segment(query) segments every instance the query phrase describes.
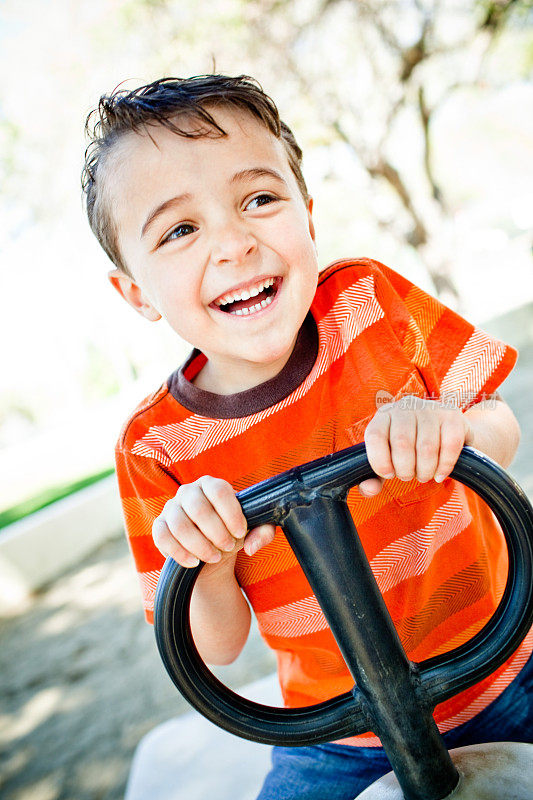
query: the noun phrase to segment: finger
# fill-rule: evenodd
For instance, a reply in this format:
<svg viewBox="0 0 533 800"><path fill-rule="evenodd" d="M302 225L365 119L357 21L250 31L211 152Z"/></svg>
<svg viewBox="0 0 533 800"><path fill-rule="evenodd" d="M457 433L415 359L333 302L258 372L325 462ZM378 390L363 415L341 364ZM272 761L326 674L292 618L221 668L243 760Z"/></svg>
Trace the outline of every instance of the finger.
<svg viewBox="0 0 533 800"><path fill-rule="evenodd" d="M418 413L417 421L416 440L416 474L417 480L424 483L432 479L435 474L439 458L440 444L440 425L439 416L436 412L435 408L431 407Z"/></svg>
<svg viewBox="0 0 533 800"><path fill-rule="evenodd" d="M193 531L198 529L205 538L219 550L229 552L234 549L236 540L230 534L221 518L199 486L191 485L189 491L183 491L179 499L183 510L194 526ZM188 529L188 535L192 531Z"/></svg>
<svg viewBox="0 0 533 800"><path fill-rule="evenodd" d="M166 557L169 556L182 566L187 567L195 567L200 563L198 558L187 551L176 539L172 534L162 517L158 517L154 521L152 529L152 534L154 542L159 551Z"/></svg>
<svg viewBox="0 0 533 800"><path fill-rule="evenodd" d="M257 552L261 548L268 544L273 540L275 533L275 526L270 524L263 524L251 530L246 537L244 544L244 551L250 556Z"/></svg>
<svg viewBox="0 0 533 800"><path fill-rule="evenodd" d="M412 411L408 410L397 409L395 413L391 415L390 434L389 433L391 457L395 473L400 480L405 481L411 480L415 476L416 454L416 440L417 420L416 416Z"/></svg>
<svg viewBox="0 0 533 800"><path fill-rule="evenodd" d="M389 436L391 417L389 411L378 411L370 422L365 431L365 442L367 455L370 465L376 474L383 478L389 479L394 477L395 473L390 451Z"/></svg>
<svg viewBox="0 0 533 800"><path fill-rule="evenodd" d="M438 464L436 469L435 478L435 482L441 482L447 477L453 469L455 465L463 447L465 438L465 427L462 418L451 414L448 418L445 418L441 425L440 436L440 450Z"/></svg>
<svg viewBox="0 0 533 800"><path fill-rule="evenodd" d="M383 480L379 478L372 478L361 482L359 485L359 489L360 493L364 496L374 496L378 494L381 490L383 484Z"/></svg>
<svg viewBox="0 0 533 800"><path fill-rule="evenodd" d="M226 528L232 536L238 539L244 538L247 532L248 526L240 504L236 497L233 487L226 481L208 476L203 476L199 482L204 494L218 513Z"/></svg>
<svg viewBox="0 0 533 800"><path fill-rule="evenodd" d="M204 530L199 528L187 513L184 506L177 503L166 504L163 514L166 523L171 533L178 541L184 549L206 563L217 563L221 557L221 553L214 543L204 534ZM207 529L211 531L217 524L207 517L217 517L216 512L211 509L211 515L198 514L202 517L202 524L206 524ZM187 493L183 493L180 499L182 504L188 502Z"/></svg>

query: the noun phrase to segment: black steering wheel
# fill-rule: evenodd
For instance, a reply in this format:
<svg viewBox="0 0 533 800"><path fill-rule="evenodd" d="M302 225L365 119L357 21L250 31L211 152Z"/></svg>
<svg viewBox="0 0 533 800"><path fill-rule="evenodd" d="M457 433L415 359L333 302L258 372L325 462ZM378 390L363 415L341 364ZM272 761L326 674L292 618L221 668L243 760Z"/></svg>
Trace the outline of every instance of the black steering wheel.
<svg viewBox="0 0 533 800"><path fill-rule="evenodd" d="M193 707L217 725L244 738L269 744L300 745L333 741L372 730L381 736L387 725L368 701L368 683L374 683L381 704L380 691L390 691L399 674L404 672L420 708L428 710L491 674L512 654L526 634L533 620L533 509L521 487L491 459L469 447L464 448L450 476L472 489L489 505L502 526L508 547L509 567L507 583L497 610L481 631L467 643L447 653L416 664L407 661L361 547L344 499L351 487L375 475L368 462L363 443L290 470L247 489L237 495L250 528L269 521L281 525L315 593L357 684L352 691L313 706L289 709L265 706L241 697L223 685L203 663L194 644L189 621L190 596L202 565L185 569L168 557L161 574L155 598L155 632L160 655L172 681ZM378 624L373 643L358 629L348 641L356 601L365 608L365 624ZM390 708L406 703L404 689L395 685ZM362 648L374 646L362 668L353 665ZM346 610L346 596L351 593L351 599Z"/></svg>

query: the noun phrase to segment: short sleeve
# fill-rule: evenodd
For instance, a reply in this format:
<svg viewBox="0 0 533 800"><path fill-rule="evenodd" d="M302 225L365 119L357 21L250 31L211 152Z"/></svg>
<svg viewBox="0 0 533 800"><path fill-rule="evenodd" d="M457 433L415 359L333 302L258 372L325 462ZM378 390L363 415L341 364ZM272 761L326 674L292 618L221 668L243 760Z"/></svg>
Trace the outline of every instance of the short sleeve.
<svg viewBox="0 0 533 800"><path fill-rule="evenodd" d="M179 484L154 458L135 455L117 446L115 452L116 470L126 533L139 576L145 615L148 622L153 623L154 601L158 578L165 559L155 546L152 536L152 525L155 519L161 512L166 502L176 494Z"/></svg>
<svg viewBox="0 0 533 800"><path fill-rule="evenodd" d="M377 262L373 262L376 296L404 351L420 372L431 397L441 399L464 410L493 394L512 370L518 357L516 349L492 336L469 322L458 314L393 270Z"/></svg>

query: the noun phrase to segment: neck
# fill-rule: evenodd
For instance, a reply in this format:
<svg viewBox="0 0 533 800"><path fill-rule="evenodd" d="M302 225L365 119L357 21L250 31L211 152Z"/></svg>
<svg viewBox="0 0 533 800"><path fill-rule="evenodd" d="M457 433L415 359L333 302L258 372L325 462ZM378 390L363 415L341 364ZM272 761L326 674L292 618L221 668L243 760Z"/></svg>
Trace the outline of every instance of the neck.
<svg viewBox="0 0 533 800"><path fill-rule="evenodd" d="M221 395L229 395L239 393L255 387L277 376L282 370L288 361L293 351L296 338L289 351L274 362L263 364L247 362L240 362L238 369L234 363L230 364L216 363L208 359L204 366L191 382L201 390Z"/></svg>

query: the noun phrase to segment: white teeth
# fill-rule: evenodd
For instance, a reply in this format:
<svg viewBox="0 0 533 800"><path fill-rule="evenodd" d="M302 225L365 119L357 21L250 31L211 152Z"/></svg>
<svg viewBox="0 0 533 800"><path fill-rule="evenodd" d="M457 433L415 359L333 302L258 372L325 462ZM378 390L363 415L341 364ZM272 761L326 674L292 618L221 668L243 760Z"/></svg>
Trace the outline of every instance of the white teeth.
<svg viewBox="0 0 533 800"><path fill-rule="evenodd" d="M257 296L260 292L274 284L274 278L272 277L263 281L252 287L238 291L233 292L226 294L214 301L217 306L225 305L234 302L241 300L245 300Z"/></svg>
<svg viewBox="0 0 533 800"><path fill-rule="evenodd" d="M239 316L248 315L256 312L269 305L273 302L273 297L269 297L251 307L234 310L229 312L230 315L235 315Z"/></svg>

